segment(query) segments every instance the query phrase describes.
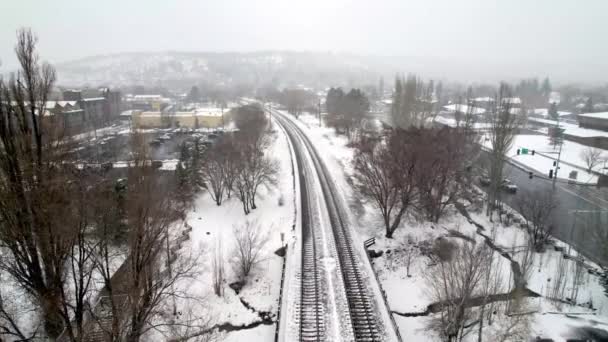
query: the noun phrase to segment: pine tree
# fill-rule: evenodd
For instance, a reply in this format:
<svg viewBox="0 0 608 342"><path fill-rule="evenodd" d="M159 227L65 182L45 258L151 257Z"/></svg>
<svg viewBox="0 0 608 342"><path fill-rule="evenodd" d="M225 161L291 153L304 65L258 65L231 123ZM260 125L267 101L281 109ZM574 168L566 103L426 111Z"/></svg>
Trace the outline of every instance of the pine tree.
<svg viewBox="0 0 608 342"><path fill-rule="evenodd" d="M592 97L589 97L586 102L582 110L583 113L593 113L594 111L594 109Z"/></svg>
<svg viewBox="0 0 608 342"><path fill-rule="evenodd" d="M395 87L392 98L391 111L391 118L393 123L397 123L401 112L401 105L403 94L402 80L397 76L395 80Z"/></svg>
<svg viewBox="0 0 608 342"><path fill-rule="evenodd" d="M549 137L549 141L553 148L554 149L558 148L556 147L562 144L564 139L564 129L557 127L551 127L548 131Z"/></svg>
<svg viewBox="0 0 608 342"><path fill-rule="evenodd" d="M555 102L552 102L548 111L548 113L549 117L555 120L559 119L558 118L558 114L557 105Z"/></svg>
<svg viewBox="0 0 608 342"><path fill-rule="evenodd" d="M541 89L542 96L544 97L547 102L549 98L552 91L552 87L548 77L546 77L543 82Z"/></svg>

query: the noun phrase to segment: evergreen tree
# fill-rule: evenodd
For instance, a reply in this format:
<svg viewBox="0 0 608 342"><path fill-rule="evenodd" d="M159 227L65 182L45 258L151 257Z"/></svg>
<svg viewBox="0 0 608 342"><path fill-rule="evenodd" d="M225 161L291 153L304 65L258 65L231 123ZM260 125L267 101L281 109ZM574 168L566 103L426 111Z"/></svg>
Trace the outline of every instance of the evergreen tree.
<svg viewBox="0 0 608 342"><path fill-rule="evenodd" d="M190 102L198 102L201 100L201 96L199 88L197 86L193 86L187 96L187 100Z"/></svg>
<svg viewBox="0 0 608 342"><path fill-rule="evenodd" d="M395 80L395 87L392 98L391 111L391 118L394 124L398 122L398 118L401 113L401 106L403 94L402 80L397 76Z"/></svg>
<svg viewBox="0 0 608 342"><path fill-rule="evenodd" d="M553 148L554 149L558 148L556 147L562 144L564 139L564 129L557 127L552 127L548 130L549 136L549 141Z"/></svg>
<svg viewBox="0 0 608 342"><path fill-rule="evenodd" d="M558 114L557 105L555 102L552 102L548 111L548 113L549 117L555 120L559 119L558 118Z"/></svg>
<svg viewBox="0 0 608 342"><path fill-rule="evenodd" d="M542 96L544 97L547 102L549 98L552 91L552 87L548 77L546 77L543 81L543 83L541 89Z"/></svg>
<svg viewBox="0 0 608 342"><path fill-rule="evenodd" d="M594 111L594 109L592 97L588 97L588 98L582 110L583 113L593 113Z"/></svg>

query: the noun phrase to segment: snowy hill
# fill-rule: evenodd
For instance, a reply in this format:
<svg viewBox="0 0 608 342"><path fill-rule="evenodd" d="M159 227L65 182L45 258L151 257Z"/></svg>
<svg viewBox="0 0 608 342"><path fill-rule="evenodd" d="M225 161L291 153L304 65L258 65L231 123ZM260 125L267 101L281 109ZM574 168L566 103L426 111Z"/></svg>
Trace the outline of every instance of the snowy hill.
<svg viewBox="0 0 608 342"><path fill-rule="evenodd" d="M56 64L60 85L71 86L104 84L117 85L172 83L214 82L252 83L279 82L284 84L295 83L295 84L317 80L343 82L360 80L364 78L377 81L376 73L371 71L369 58L329 53L289 52L271 52L229 53L156 52L152 53L127 53L89 57L69 62Z"/></svg>

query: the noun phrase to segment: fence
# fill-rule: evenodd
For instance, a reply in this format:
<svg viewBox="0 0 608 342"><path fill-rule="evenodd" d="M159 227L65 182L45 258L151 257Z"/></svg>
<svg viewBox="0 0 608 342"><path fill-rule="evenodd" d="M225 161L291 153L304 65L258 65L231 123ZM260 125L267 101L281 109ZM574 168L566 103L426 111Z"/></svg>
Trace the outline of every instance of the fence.
<svg viewBox="0 0 608 342"><path fill-rule="evenodd" d="M280 289L279 297L278 302L277 318L276 322L275 337L273 341L278 342L279 338L279 331L281 316L282 300L284 285L286 267L287 251L287 245L288 247L287 243L284 248L285 248L283 259L281 276Z"/></svg>
<svg viewBox="0 0 608 342"><path fill-rule="evenodd" d="M399 342L403 342L398 326L391 311L389 303L385 292L380 281L376 272L373 266L373 264L368 252L367 247L371 246L370 242L375 242L375 239L367 239L364 244L365 254L369 263L379 288L382 295L383 300L388 311L389 316L398 340Z"/></svg>

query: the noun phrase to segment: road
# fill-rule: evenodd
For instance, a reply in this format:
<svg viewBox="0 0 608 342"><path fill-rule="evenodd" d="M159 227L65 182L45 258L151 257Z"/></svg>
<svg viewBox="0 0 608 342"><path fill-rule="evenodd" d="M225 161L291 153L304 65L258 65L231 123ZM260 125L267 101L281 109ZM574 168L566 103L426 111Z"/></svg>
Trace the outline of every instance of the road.
<svg viewBox="0 0 608 342"><path fill-rule="evenodd" d="M568 184L563 180L558 180L555 187L555 191L557 202L557 207L553 212L550 220L554 227L553 235L559 239L569 243L586 256L595 261L604 265L608 265L608 259L604 252L605 248L602 241L596 238L595 234L600 230L608 229L608 190L587 186ZM518 197L522 196L523 190L540 191L552 190L552 181L543 177L535 176L530 180L528 171L517 165L507 163L504 170L504 175L519 187L516 195L504 194L502 199L516 210ZM482 152L481 163L487 156L486 152Z"/></svg>
<svg viewBox="0 0 608 342"><path fill-rule="evenodd" d="M294 338L288 331L283 335L302 341L348 340L363 341L381 341L386 339L378 321L378 303L370 289L369 278L365 276L361 266L362 262L354 247L347 215L329 172L318 152L304 131L288 118L280 113L273 111L273 116L289 137L297 158L302 208L302 229L301 248L302 252L299 312L295 318L299 322L298 336ZM294 311L287 308L286 312Z"/></svg>

